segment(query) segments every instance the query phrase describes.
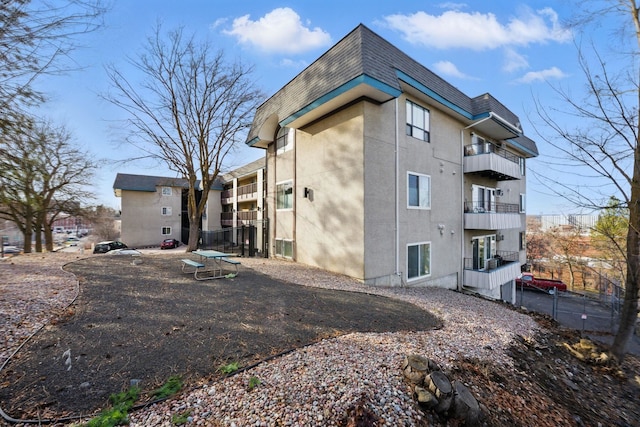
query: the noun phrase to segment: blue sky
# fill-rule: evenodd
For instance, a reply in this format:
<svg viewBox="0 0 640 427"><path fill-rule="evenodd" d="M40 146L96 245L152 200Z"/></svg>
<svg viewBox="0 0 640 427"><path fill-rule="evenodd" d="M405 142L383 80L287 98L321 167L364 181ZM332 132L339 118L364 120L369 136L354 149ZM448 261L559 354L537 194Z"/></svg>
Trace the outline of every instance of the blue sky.
<svg viewBox="0 0 640 427"><path fill-rule="evenodd" d="M230 59L239 58L246 63L254 65L257 84L269 97L361 22L471 97L489 92L520 117L525 133L538 142L541 156L529 162L527 166L535 172L550 175L544 159L552 152L536 136L530 121L535 121L534 97L551 106L554 96L550 84L579 90L582 76L578 66L574 38L580 37L563 24L572 14L571 2L562 1L533 1L521 2L510 0L469 2L328 0L324 1L269 1L251 2L219 0L113 0L112 7L105 17L105 28L79 38L82 48L74 52L73 58L81 69L65 76L50 77L39 81L38 86L52 98L41 113L68 127L80 145L101 161L96 177L96 202L119 209L119 200L113 196L112 186L117 172L126 173L172 176L162 165L137 163L120 164L113 162L138 155L132 148L121 143L121 134L113 126L125 114L97 96L110 88L103 65L113 64L135 80L135 75L127 63L127 57L136 58L158 21L166 31L181 26L200 37L207 38ZM555 197L530 174L528 178L527 214L567 213L575 210L563 199ZM242 147L227 167L237 167L264 155L264 150Z"/></svg>

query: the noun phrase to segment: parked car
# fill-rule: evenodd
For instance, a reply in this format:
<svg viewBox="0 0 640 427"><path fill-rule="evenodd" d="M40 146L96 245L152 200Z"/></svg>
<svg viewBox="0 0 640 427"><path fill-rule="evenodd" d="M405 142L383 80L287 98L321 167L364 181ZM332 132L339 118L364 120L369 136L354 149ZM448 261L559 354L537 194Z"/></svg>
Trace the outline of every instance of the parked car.
<svg viewBox="0 0 640 427"><path fill-rule="evenodd" d="M101 253L106 253L113 250L118 249L123 249L127 248L127 245L121 242L117 241L105 241L96 244L93 251L94 254Z"/></svg>
<svg viewBox="0 0 640 427"><path fill-rule="evenodd" d="M525 288L542 290L546 292L551 292L554 288L560 291L566 291L568 286L560 280L546 279L537 278L531 273L523 273L520 277L516 279L516 286L519 287L521 286Z"/></svg>
<svg viewBox="0 0 640 427"><path fill-rule="evenodd" d="M160 249L170 249L178 247L181 243L176 239L166 239L161 242Z"/></svg>
<svg viewBox="0 0 640 427"><path fill-rule="evenodd" d="M19 248L15 246L4 246L3 248L3 252L6 254L19 254L22 250Z"/></svg>
<svg viewBox="0 0 640 427"><path fill-rule="evenodd" d="M66 246L76 246L79 244L80 240L79 238L75 237L67 237L69 238L65 239L64 244Z"/></svg>

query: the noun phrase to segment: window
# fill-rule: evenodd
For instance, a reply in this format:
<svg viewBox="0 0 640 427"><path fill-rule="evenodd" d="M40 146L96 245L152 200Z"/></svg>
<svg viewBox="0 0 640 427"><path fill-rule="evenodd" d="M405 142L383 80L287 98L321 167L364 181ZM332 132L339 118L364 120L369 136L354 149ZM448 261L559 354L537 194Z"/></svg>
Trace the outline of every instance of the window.
<svg viewBox="0 0 640 427"><path fill-rule="evenodd" d="M172 188L170 187L162 187L161 194L164 196L171 196L172 194Z"/></svg>
<svg viewBox="0 0 640 427"><path fill-rule="evenodd" d="M521 157L519 159L519 164L521 176L525 176L526 168L526 163L525 158Z"/></svg>
<svg viewBox="0 0 640 427"><path fill-rule="evenodd" d="M407 249L407 276L409 280L424 277L430 275L430 243L419 243L421 244L409 245Z"/></svg>
<svg viewBox="0 0 640 427"><path fill-rule="evenodd" d="M293 208L293 188L292 181L287 181L276 185L276 209L280 210Z"/></svg>
<svg viewBox="0 0 640 427"><path fill-rule="evenodd" d="M519 245L519 250L525 250L526 246L526 239L525 232L520 232L519 235L519 241L520 247Z"/></svg>
<svg viewBox="0 0 640 427"><path fill-rule="evenodd" d="M161 215L166 216L171 216L172 214L172 208L170 207L162 207L161 210Z"/></svg>
<svg viewBox="0 0 640 427"><path fill-rule="evenodd" d="M288 258L293 258L293 240L277 239L276 237L275 242L275 252L276 256Z"/></svg>
<svg viewBox="0 0 640 427"><path fill-rule="evenodd" d="M162 227L162 234L163 236L167 235L171 235L172 231L171 227Z"/></svg>
<svg viewBox="0 0 640 427"><path fill-rule="evenodd" d="M411 173L408 173L408 208L430 209L430 176L426 175Z"/></svg>
<svg viewBox="0 0 640 427"><path fill-rule="evenodd" d="M520 193L520 198L519 207L520 213L525 213L526 209L525 198L525 194Z"/></svg>
<svg viewBox="0 0 640 427"><path fill-rule="evenodd" d="M406 131L407 135L429 142L430 142L429 110L426 109L408 100L406 102Z"/></svg>
<svg viewBox="0 0 640 427"><path fill-rule="evenodd" d="M292 149L292 140L289 134L289 128L284 127L279 130L276 137L276 154L281 154Z"/></svg>

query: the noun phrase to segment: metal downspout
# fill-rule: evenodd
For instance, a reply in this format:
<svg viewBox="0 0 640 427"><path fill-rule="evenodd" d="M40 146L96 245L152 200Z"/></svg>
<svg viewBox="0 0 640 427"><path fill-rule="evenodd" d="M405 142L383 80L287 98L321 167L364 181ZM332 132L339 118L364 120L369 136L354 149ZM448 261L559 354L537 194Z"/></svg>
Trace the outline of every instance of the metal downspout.
<svg viewBox="0 0 640 427"><path fill-rule="evenodd" d="M400 241L399 230L399 175L399 127L398 122L399 118L398 105L398 98L395 98L395 171L395 265L395 274L402 279L399 262L400 262L400 246L399 239Z"/></svg>
<svg viewBox="0 0 640 427"><path fill-rule="evenodd" d="M461 152L461 169L460 173L461 177L460 181L461 191L461 200L463 204L461 224L460 230L461 258L461 271L460 277L458 283L458 291L463 291L464 273L464 266L465 244L465 235L464 220L465 216L464 211L465 211L464 206L465 201L464 194L465 189L464 166L464 131L466 128L460 130Z"/></svg>

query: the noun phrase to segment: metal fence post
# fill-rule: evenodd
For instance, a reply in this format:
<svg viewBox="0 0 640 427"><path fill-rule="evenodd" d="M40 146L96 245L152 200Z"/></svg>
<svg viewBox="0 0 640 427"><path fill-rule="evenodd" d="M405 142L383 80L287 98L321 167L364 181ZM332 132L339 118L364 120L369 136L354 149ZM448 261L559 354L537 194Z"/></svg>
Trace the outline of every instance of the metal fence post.
<svg viewBox="0 0 640 427"><path fill-rule="evenodd" d="M552 318L555 320L557 320L558 299L558 296L557 287L554 287L553 292L552 314Z"/></svg>

